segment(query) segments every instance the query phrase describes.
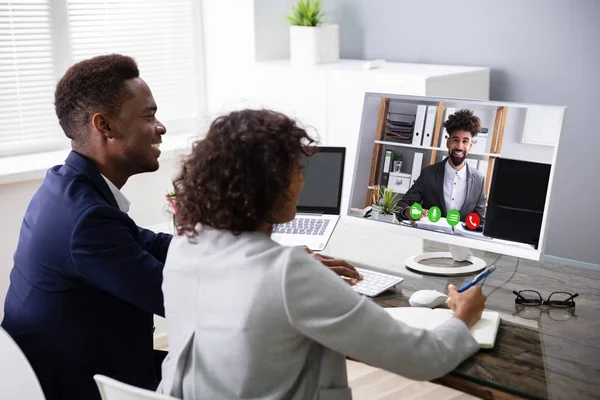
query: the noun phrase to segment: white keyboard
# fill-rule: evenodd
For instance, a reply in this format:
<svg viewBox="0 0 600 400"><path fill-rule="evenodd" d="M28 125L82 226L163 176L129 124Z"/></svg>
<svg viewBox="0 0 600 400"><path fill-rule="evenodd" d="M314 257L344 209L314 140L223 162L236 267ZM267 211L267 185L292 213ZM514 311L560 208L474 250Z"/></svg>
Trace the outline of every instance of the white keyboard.
<svg viewBox="0 0 600 400"><path fill-rule="evenodd" d="M403 278L387 274L360 268L355 268L363 277L363 281L357 281L357 284L352 287L355 291L366 296L373 297L393 287L404 280Z"/></svg>
<svg viewBox="0 0 600 400"><path fill-rule="evenodd" d="M308 218L297 218L287 223L274 225L273 233L292 234L297 234L316 235L323 236L330 221L328 219Z"/></svg>

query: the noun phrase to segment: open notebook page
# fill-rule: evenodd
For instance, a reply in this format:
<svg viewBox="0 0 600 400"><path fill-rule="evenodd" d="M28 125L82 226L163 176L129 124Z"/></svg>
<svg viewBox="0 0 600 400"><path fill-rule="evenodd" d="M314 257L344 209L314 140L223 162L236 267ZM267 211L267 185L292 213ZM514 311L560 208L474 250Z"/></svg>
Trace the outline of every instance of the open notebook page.
<svg viewBox="0 0 600 400"><path fill-rule="evenodd" d="M435 309L416 307L399 307L395 308L384 308L388 313L397 320L401 321L412 327L429 329L433 329L437 326L442 324L453 316L453 311L448 309L439 308ZM493 348L500 321L500 314L493 311L484 311L480 320L471 328L471 332L475 340L480 344L481 348Z"/></svg>

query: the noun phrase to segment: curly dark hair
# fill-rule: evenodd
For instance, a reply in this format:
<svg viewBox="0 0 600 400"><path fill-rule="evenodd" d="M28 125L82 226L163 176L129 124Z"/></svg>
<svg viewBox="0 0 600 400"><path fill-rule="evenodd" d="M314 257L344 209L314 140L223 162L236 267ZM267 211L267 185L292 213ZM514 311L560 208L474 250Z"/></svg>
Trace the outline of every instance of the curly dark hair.
<svg viewBox="0 0 600 400"><path fill-rule="evenodd" d="M479 118L470 110L466 109L462 109L449 116L447 120L443 123L449 135L457 131L467 131L471 133L472 137L476 137L481 128L481 123Z"/></svg>
<svg viewBox="0 0 600 400"><path fill-rule="evenodd" d="M81 61L71 66L57 84L55 92L55 110L60 124L66 136L72 140L84 143L87 138L89 122L93 113L100 112L112 115L118 114L121 104L133 95L125 87L125 81L139 77L139 72L137 64L133 58L117 54L109 54L95 57Z"/></svg>
<svg viewBox="0 0 600 400"><path fill-rule="evenodd" d="M211 125L205 138L194 142L192 153L184 159L181 171L174 181L177 206L178 233L194 237L196 223L213 228L230 231L236 235L248 231L256 231L261 223L273 222L272 215L289 197L290 180L292 171L300 166L302 155L312 155L315 148L309 146L315 142L295 121L280 113L268 110L241 110L217 118Z"/></svg>

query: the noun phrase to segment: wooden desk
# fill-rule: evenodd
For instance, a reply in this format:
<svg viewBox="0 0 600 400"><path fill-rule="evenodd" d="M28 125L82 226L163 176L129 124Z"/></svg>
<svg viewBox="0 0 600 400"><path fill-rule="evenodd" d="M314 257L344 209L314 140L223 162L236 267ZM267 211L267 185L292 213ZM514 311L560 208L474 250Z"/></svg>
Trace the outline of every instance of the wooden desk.
<svg viewBox="0 0 600 400"><path fill-rule="evenodd" d="M436 382L484 398L570 399L574 400L600 398L600 271L522 260L502 255L496 263L499 267L486 281L483 290L488 297L486 308L500 312L502 319L494 350L483 350L462 364L454 371ZM405 280L394 289L373 299L384 307L408 306L408 297L418 289L433 289L444 291L450 282L458 286L471 279L470 277L444 278L417 275L406 270L402 263L406 257L426 251L441 251L446 247L438 243L394 235L393 227L355 223L346 217L337 228L324 253L344 258L362 267L403 276ZM513 290L537 289L545 298L553 291L579 292L575 310L550 309L546 307L530 307L519 312L515 307ZM491 253L472 251L491 265L499 255Z"/></svg>

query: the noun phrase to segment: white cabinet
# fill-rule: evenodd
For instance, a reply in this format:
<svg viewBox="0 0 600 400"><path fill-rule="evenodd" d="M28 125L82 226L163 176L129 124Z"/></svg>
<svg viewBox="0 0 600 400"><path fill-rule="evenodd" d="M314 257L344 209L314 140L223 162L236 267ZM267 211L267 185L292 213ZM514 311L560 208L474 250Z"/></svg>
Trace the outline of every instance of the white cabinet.
<svg viewBox="0 0 600 400"><path fill-rule="evenodd" d="M365 92L374 92L396 94L441 96L485 100L489 99L489 68L396 63L385 63L381 68L370 70L363 70L365 62L358 60L343 60L335 64L326 64L309 67L297 67L290 65L288 60L256 63L250 73L248 84L250 101L255 106L275 109L297 119L304 125L309 127L309 133L317 132L321 145L347 147L342 209L346 209L351 184Z"/></svg>

